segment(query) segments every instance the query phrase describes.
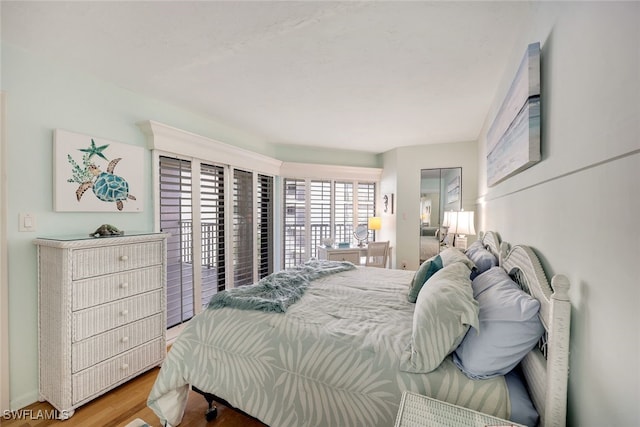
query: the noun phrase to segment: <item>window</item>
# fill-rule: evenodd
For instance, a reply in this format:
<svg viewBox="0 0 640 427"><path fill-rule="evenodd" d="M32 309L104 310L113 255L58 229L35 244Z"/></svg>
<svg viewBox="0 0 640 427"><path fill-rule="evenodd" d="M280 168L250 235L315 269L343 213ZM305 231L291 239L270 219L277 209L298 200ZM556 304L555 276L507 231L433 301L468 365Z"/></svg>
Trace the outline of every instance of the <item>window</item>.
<svg viewBox="0 0 640 427"><path fill-rule="evenodd" d="M274 220L273 216L274 212L274 180L272 176L258 174L258 179L257 196L258 202L257 206L258 226L258 278L262 278L273 272L273 260L274 242L273 236Z"/></svg>
<svg viewBox="0 0 640 427"><path fill-rule="evenodd" d="M169 233L167 257L167 327L175 326L191 318L205 306L213 295L229 286L239 286L253 283L273 271L273 177L233 168L232 195L225 194L225 182L231 174L231 167L208 164L195 159L188 160L159 156L160 230ZM229 243L225 238L226 224L232 224L232 238ZM224 206L232 206L230 213ZM228 277L226 271L232 271L232 275ZM229 204L224 202L229 197Z"/></svg>
<svg viewBox="0 0 640 427"><path fill-rule="evenodd" d="M335 196L335 210L334 233L334 240L337 242L345 242L350 241L354 231L353 216L354 208L353 187L353 183L349 182L334 182Z"/></svg>
<svg viewBox="0 0 640 427"><path fill-rule="evenodd" d="M354 229L357 224L366 224L369 217L374 216L375 210L375 195L376 183L370 182L292 179L288 178L284 180L284 220L283 265L285 269L301 263L312 257L317 256L317 248L325 239L330 238L337 242L352 242Z"/></svg>
<svg viewBox="0 0 640 427"><path fill-rule="evenodd" d="M286 268L302 263L307 259L306 242L306 184L305 180L296 180L286 179L284 185L285 189L284 202L284 245L283 243L284 252L283 261Z"/></svg>
<svg viewBox="0 0 640 427"><path fill-rule="evenodd" d="M358 183L357 186L358 190L357 197L357 224L368 224L368 218L375 216L375 184L371 183ZM369 236L370 240L375 240L375 231L373 231L374 234Z"/></svg>
<svg viewBox="0 0 640 427"><path fill-rule="evenodd" d="M202 288L202 305L206 304L215 293L225 289L225 222L224 199L224 168L220 166L201 164L200 171L200 202L201 234L200 238L201 244Z"/></svg>
<svg viewBox="0 0 640 427"><path fill-rule="evenodd" d="M170 327L183 322L193 316L193 272L192 265L193 261L192 252L192 202L191 165L190 161L161 157L160 162L159 186L160 190L160 230L169 233L167 244L167 326Z"/></svg>
<svg viewBox="0 0 640 427"><path fill-rule="evenodd" d="M310 181L310 214L309 219L311 235L310 241L311 249L309 253L313 256L317 256L316 249L318 245L322 244L323 240L331 236L331 181Z"/></svg>
<svg viewBox="0 0 640 427"><path fill-rule="evenodd" d="M233 255L234 275L234 286L239 286L253 283L254 242L253 233L253 221L254 217L253 202L253 173L236 169L234 170L233 203L234 208L233 229L233 235L234 251Z"/></svg>

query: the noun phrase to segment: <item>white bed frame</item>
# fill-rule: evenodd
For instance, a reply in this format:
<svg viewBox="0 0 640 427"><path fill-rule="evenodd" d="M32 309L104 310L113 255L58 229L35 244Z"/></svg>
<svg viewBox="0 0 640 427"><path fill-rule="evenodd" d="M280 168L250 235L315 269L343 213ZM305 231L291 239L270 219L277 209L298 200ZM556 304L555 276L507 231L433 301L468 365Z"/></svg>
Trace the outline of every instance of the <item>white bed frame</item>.
<svg viewBox="0 0 640 427"><path fill-rule="evenodd" d="M535 252L529 246L517 245L512 248L505 242L501 242L497 233L490 231L480 235L482 243L499 258L499 264L522 289L540 301L540 317L546 331L538 346L527 355L521 364L531 398L540 416L540 426L545 427L555 426L562 427L566 425L570 323L571 306L568 294L569 280L563 275L553 275L550 285Z"/></svg>

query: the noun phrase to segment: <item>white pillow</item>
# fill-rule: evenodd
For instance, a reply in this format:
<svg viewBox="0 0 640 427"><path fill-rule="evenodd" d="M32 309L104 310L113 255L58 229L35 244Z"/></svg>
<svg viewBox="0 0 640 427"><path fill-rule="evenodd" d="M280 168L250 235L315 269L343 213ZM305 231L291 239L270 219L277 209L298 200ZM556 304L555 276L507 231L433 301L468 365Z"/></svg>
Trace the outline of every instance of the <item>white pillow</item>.
<svg viewBox="0 0 640 427"><path fill-rule="evenodd" d="M459 262L464 264L468 267L470 271L476 267L472 260L463 253L460 249L456 248L446 248L438 254L441 256L442 262L445 267L456 262Z"/></svg>
<svg viewBox="0 0 640 427"><path fill-rule="evenodd" d="M437 368L441 363L459 344L470 326L478 327L478 303L473 297L470 278L470 270L465 263L455 262L437 271L424 285L417 296L413 320L411 343L407 346L401 358L400 367L402 371L418 373L427 373Z"/></svg>

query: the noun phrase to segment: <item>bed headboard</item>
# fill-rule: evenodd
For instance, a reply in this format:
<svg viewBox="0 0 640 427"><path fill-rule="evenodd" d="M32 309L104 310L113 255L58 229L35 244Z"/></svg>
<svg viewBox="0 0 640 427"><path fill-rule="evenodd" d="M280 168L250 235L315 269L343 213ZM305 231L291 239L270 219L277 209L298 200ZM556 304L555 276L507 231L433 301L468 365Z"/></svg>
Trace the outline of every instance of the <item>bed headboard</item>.
<svg viewBox="0 0 640 427"><path fill-rule="evenodd" d="M500 253L500 239L499 235L495 232L491 231L485 232L480 232L479 236L480 240L485 247L498 258Z"/></svg>
<svg viewBox="0 0 640 427"><path fill-rule="evenodd" d="M532 400L540 416L540 426L565 426L566 419L570 321L571 307L568 294L569 284L567 277L556 274L549 283L538 258L534 251L528 246L518 245L510 249L507 243L503 242L500 247L499 264L521 288L540 301L540 317L546 331L538 346L527 355L521 363Z"/></svg>

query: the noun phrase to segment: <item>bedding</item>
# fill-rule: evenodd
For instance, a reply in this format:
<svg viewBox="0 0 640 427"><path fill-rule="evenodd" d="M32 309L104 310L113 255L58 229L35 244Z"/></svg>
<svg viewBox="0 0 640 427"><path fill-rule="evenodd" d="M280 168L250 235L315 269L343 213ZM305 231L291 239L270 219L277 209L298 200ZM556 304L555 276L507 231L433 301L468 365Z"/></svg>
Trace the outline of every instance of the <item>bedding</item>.
<svg viewBox="0 0 640 427"><path fill-rule="evenodd" d="M445 357L455 350L471 325L478 329L478 302L474 299L469 278L470 270L467 265L461 262L454 262L436 272L424 285L418 296L413 318L411 344L404 353L400 363L400 369L408 372L427 373L437 368Z"/></svg>
<svg viewBox="0 0 640 427"><path fill-rule="evenodd" d="M479 302L479 326L473 325L455 351L454 360L457 366L471 378L479 379L506 374L516 367L529 351L533 349L545 331L538 315L541 304L518 287L501 267L494 267L475 278L472 283L473 297Z"/></svg>
<svg viewBox="0 0 640 427"><path fill-rule="evenodd" d="M446 266L457 262L462 263L472 270L476 267L472 260L469 259L459 248L450 247L445 249L440 252L440 256L442 259L443 265Z"/></svg>
<svg viewBox="0 0 640 427"><path fill-rule="evenodd" d="M493 267L498 266L498 258L483 246L483 244L479 241L474 241L465 252L465 255L474 263L476 268L473 269L471 275L471 280Z"/></svg>
<svg viewBox="0 0 640 427"><path fill-rule="evenodd" d="M254 284L239 287L215 294L208 304L209 308L230 307L249 310L257 310L283 312L303 295L310 283L315 279L340 272L354 269L355 265L347 261L337 261L312 259L304 263L289 269L274 273L263 278Z"/></svg>
<svg viewBox="0 0 640 427"><path fill-rule="evenodd" d="M517 368L508 373L505 377L511 404L511 414L510 421L530 427L534 427L538 425L539 415L532 402L520 370Z"/></svg>
<svg viewBox="0 0 640 427"><path fill-rule="evenodd" d="M410 303L415 303L418 295L424 284L430 277L443 267L442 259L438 254L422 263L414 275L411 281L407 298Z"/></svg>
<svg viewBox="0 0 640 427"><path fill-rule="evenodd" d="M510 417L509 393L503 376L482 380L471 380L453 364L452 355L446 355L437 368L426 374L405 372L400 369L400 363L412 341L416 305L406 300L413 271L358 267L314 280L300 299L283 313L241 310L228 307L205 310L189 322L170 350L148 398L148 404L164 424L174 426L180 423L186 404L190 385L217 396L271 426L393 426L403 390L408 390L503 418ZM425 290L434 283L426 283Z"/></svg>

